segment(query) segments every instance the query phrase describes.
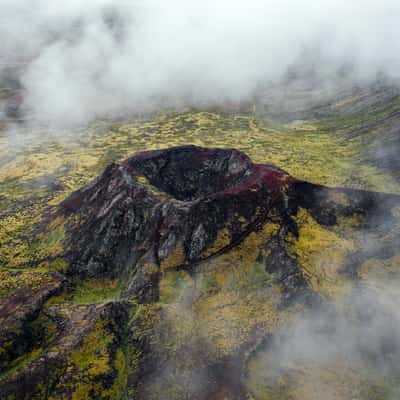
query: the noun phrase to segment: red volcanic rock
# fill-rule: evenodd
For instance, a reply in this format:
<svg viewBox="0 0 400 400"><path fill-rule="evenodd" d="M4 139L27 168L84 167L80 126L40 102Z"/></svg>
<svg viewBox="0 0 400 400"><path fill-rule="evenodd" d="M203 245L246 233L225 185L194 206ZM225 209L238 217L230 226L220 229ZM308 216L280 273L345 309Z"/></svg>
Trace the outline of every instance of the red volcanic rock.
<svg viewBox="0 0 400 400"><path fill-rule="evenodd" d="M181 267L189 269L204 258L203 253L213 246L219 231L228 228L230 240L222 246L213 249L212 254L216 254L235 245L264 221L271 209L284 203L283 192L293 180L286 172L272 166L253 164L245 154L233 149L206 149L193 146L186 146L158 151L142 152L120 164L111 164L99 178L72 195L62 203L63 212L78 214L81 221L79 228L72 232L70 246L71 272L91 276L104 274L113 276L128 268L137 269L138 273L130 287L133 292L142 292L144 281L136 278L141 274L137 261L161 265L178 247L182 247Z"/></svg>
<svg viewBox="0 0 400 400"><path fill-rule="evenodd" d="M80 223L70 226L67 258L71 261L69 273L84 276L102 276L118 277L123 273L130 277L126 295L134 295L145 301L151 301L157 298L157 284L160 271L173 260L173 268L193 271L197 264L228 251L239 244L251 233L263 227L269 220L281 226L280 237L273 241L275 248L270 251L280 261L269 260L269 265L279 264L278 269L285 272L285 277L299 276L298 262L288 255L284 237L290 232L297 236L297 225L292 216L296 215L299 207L306 208L320 224L331 225L335 223L337 216L358 213L371 213L383 201L378 194L344 189L331 189L299 181L274 166L255 164L243 153L233 149L212 149L193 146L183 146L164 150L143 152L139 153L120 164L111 164L104 173L88 185L70 196L61 205L62 211L68 215L73 214ZM343 193L349 201L346 205L334 202L332 193ZM297 279L291 286L303 287L305 283ZM222 232L226 232L224 241L216 240ZM155 268L143 268L152 264Z"/></svg>

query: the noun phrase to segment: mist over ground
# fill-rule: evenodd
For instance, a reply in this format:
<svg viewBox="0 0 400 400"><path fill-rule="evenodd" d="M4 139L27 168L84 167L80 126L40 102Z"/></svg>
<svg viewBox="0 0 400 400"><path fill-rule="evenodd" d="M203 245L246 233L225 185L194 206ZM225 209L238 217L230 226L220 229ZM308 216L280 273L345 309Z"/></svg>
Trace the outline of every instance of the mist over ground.
<svg viewBox="0 0 400 400"><path fill-rule="evenodd" d="M380 73L395 81L399 78L400 28L398 21L400 6L397 0L356 0L351 2L343 0L326 0L322 2L303 0L194 1L173 0L166 2L155 0L145 1L105 0L69 1L29 0L19 1L3 0L0 5L0 34L3 40L0 55L2 65L13 64L22 65L20 73L21 86L26 90L24 105L37 120L58 125L84 123L98 117L115 116L125 112L139 112L186 106L214 106L248 101L259 90L284 78L291 67L305 74L311 72L334 83L337 75L345 70L356 82L373 82Z"/></svg>
<svg viewBox="0 0 400 400"><path fill-rule="evenodd" d="M102 172L112 162L126 158L139 151L195 143L210 147L234 147L247 153L257 163L272 163L300 180L328 186L354 188L400 194L400 167L400 4L399 0L203 0L85 0L0 0L0 161L0 221L9 215L21 218L33 211L32 204L43 213ZM288 388L309 379L320 392L346 385L341 376L362 384L372 377L389 390L377 399L393 400L400 399L400 314L398 304L400 210L382 202L373 222L350 220L336 231L335 225L323 226L311 216L298 224L305 227L304 242L315 244L300 251L311 256L303 264L314 266L315 293L325 293L325 288L343 290L343 296L327 294L298 314L275 333L255 339L242 359L256 366L259 386L271 392L286 378ZM208 331L197 328L203 322L214 330L214 338L224 329L233 346L244 341L241 329L230 329L238 321L247 328L254 325L250 297L241 303L241 293L266 299L273 296L274 274L265 275L266 266L256 267L248 281L219 284L212 274L214 266L210 265L209 275L177 283L165 282L167 290L183 292L182 299L171 301L156 330L159 334L154 351L164 346L163 328L178 346L187 340L190 346L166 364L161 375L156 368L155 383L167 387L176 382L185 389L183 363L218 351ZM195 364L188 399L203 392L211 377ZM136 119L136 115L189 108L209 109L210 115L196 111L158 116L154 120ZM5 226L23 244L32 236L24 218L14 233L13 218ZM329 275L336 261L324 256L333 239L343 268ZM233 382L245 370L239 362L219 376L230 377ZM258 103L253 112L232 114L219 111L243 108ZM2 107L10 99L18 111L9 119ZM190 339L169 333L182 326ZM245 251L238 262L239 273L243 263L250 253ZM204 299L219 295L218 301L206 303ZM266 279L261 291L252 287ZM352 226L363 231L351 236ZM255 310L263 317L272 319L262 310ZM310 400L300 395L289 399ZM326 371L325 383L318 377ZM358 376L345 377L349 370ZM258 243L248 248L259 251ZM116 121L128 115L131 119ZM352 97L354 88L361 89ZM323 396L313 398L344 398Z"/></svg>

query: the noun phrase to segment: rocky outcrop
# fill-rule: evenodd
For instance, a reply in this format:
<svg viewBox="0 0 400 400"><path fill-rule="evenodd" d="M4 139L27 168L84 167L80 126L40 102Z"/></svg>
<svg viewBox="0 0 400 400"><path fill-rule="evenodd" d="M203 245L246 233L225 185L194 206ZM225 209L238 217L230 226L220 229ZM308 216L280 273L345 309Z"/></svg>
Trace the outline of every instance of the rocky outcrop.
<svg viewBox="0 0 400 400"><path fill-rule="evenodd" d="M82 305L55 305L45 307L38 319L29 326L22 328L21 332L28 332L33 329L40 329L36 337L31 338L31 348L26 353L27 361L24 366L17 362L14 370L6 371L0 379L1 384L0 397L6 399L11 398L28 400L33 398L44 399L51 399L72 398L83 399L87 398L106 399L115 398L116 394L124 391L124 387L119 387L119 375L123 374L124 360L120 348L127 320L125 306L117 302ZM21 339L13 344L18 349L17 343L21 343Z"/></svg>
<svg viewBox="0 0 400 400"><path fill-rule="evenodd" d="M6 369L10 361L26 352L30 351L34 340L32 330L29 326L29 323L36 319L44 303L53 295L59 291L63 283L64 278L58 274L43 274L43 278L38 286L22 287L18 289L13 293L6 297L0 304L0 324L1 328L0 333L0 373Z"/></svg>
<svg viewBox="0 0 400 400"><path fill-rule="evenodd" d="M157 276L144 276L143 265L152 264L159 266L160 270L172 267L191 270L197 264L232 248L263 224L273 209L280 208L283 214L287 213L284 207L284 189L293 180L285 172L272 166L254 165L247 156L235 150L209 149L187 146L164 151L140 153L120 165L113 164L96 180L64 201L61 209L68 215L78 215L81 223L71 230L71 240L69 248L70 273L85 276L117 276L126 272L133 276L126 294L154 300L157 296ZM216 242L218 233L225 230L225 240ZM82 230L82 223L88 228Z"/></svg>
<svg viewBox="0 0 400 400"><path fill-rule="evenodd" d="M184 269L192 272L198 264L219 256L237 246L252 233L258 231L269 222L279 223L279 234L267 244L270 254L267 264L270 271L294 271L296 262L286 254L285 237L289 234L298 236L298 227L294 218L300 208L307 210L318 223L324 226L334 226L338 218L359 215L377 219L399 201L398 197L348 189L332 189L296 180L283 171L272 166L253 164L247 156L235 150L208 149L191 146L185 146L166 150L140 153L122 163L110 165L102 175L86 187L75 193L62 203L61 210L65 215L78 217L79 224L71 226L67 257L70 261L69 274L85 277L104 275L112 277L129 276L125 295L138 297L145 302L157 300L157 285L160 273L167 268ZM156 265L152 272L145 272L144 265Z"/></svg>

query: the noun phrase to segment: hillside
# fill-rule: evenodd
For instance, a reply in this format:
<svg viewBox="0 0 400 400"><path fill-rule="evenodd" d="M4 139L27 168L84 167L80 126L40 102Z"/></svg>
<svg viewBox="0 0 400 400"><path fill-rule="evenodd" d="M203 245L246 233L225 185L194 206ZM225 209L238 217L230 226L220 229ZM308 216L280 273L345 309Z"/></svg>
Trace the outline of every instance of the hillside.
<svg viewBox="0 0 400 400"><path fill-rule="evenodd" d="M262 96L254 105L230 112L191 110L116 120L100 120L79 129L59 130L26 126L11 116L4 123L0 136L0 399L218 399L293 400L392 399L398 386L399 322L392 306L399 277L400 174L398 164L400 101L397 93L383 86L346 91L318 105L302 104L294 114L271 108L271 101ZM280 104L272 93L273 104Z"/></svg>

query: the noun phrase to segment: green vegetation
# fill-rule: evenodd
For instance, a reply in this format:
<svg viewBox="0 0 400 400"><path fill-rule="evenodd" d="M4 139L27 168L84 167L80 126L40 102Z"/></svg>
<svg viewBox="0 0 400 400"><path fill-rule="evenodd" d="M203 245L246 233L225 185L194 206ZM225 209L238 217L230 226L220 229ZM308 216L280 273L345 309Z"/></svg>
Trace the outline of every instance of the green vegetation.
<svg viewBox="0 0 400 400"><path fill-rule="evenodd" d="M347 255L356 248L354 241L349 238L343 237L340 225L333 228L329 228L323 227L317 223L307 211L300 209L296 218L299 229L299 233L298 238L291 236L291 243L293 255L298 257L303 273L317 292L325 298L331 298L338 295L343 295L345 290L349 289L339 271L343 267Z"/></svg>
<svg viewBox="0 0 400 400"><path fill-rule="evenodd" d="M73 291L68 294L64 296L64 300L76 304L91 304L105 302L118 299L120 295L120 286L118 281L92 279L77 284Z"/></svg>

